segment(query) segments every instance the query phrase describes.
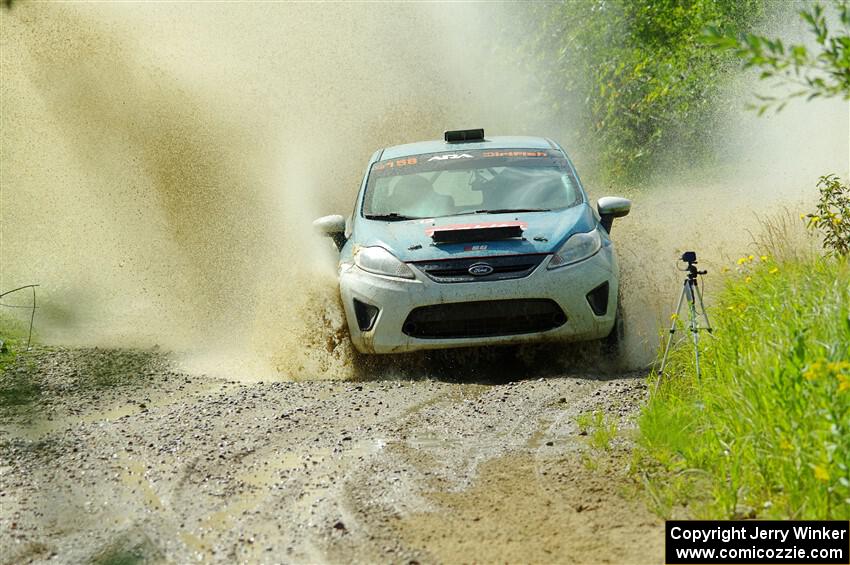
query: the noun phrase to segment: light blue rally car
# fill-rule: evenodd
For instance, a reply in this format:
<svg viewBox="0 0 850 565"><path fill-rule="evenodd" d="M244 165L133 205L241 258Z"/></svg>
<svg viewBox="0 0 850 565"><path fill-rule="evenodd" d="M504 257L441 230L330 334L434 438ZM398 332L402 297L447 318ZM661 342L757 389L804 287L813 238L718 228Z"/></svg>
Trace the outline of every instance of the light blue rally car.
<svg viewBox="0 0 850 565"><path fill-rule="evenodd" d="M630 200L612 197L600 198L594 210L569 158L561 147L550 139L535 137L486 137L480 129L445 132L445 141L427 141L380 149L371 157L352 215L347 222L341 215L326 216L313 223L323 233L331 237L340 250L339 275L341 297L354 346L362 353L396 353L418 350L558 340L581 341L600 339L615 348L623 330L618 305L618 266L610 236L612 219L629 214Z"/></svg>

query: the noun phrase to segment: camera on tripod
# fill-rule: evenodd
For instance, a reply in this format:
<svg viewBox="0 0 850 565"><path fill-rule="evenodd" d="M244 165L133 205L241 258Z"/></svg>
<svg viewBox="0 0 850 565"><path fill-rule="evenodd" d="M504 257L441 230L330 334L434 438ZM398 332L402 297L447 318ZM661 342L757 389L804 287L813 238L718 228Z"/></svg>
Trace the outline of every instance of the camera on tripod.
<svg viewBox="0 0 850 565"><path fill-rule="evenodd" d="M680 261L687 263L686 269L679 269L687 272L675 312L671 317L672 321L670 328L655 387L656 392L662 379L675 332L677 323L683 304L687 303L688 320L686 326L692 337L694 349L696 374L698 382L701 378L699 339L699 332L705 330L711 333L712 329L703 301L702 291L698 282L698 276L707 274L707 270L698 270L696 251L687 251L682 254ZM704 325L700 323L700 318L704 319Z"/></svg>
<svg viewBox="0 0 850 565"><path fill-rule="evenodd" d="M696 264L698 263L697 256L695 251L686 251L681 256L680 260L688 264L685 270L689 273L689 278L694 279L699 275L704 275L709 272L706 270L697 270Z"/></svg>

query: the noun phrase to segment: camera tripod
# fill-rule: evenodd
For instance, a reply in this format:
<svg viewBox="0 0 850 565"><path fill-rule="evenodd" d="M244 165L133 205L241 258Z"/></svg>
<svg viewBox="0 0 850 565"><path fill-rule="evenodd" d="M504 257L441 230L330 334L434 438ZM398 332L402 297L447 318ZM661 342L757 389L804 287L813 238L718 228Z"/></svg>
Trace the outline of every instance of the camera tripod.
<svg viewBox="0 0 850 565"><path fill-rule="evenodd" d="M687 328L691 332L694 348L696 372L698 383L701 379L700 355L699 346L699 331L706 330L711 334L712 328L703 301L702 292L698 283L698 276L707 274L707 270L699 271L696 266L697 262L695 252L686 252L682 257L682 261L687 262L686 275L675 312L672 316L672 322L660 367L658 379L655 385L656 392L661 381L675 332L678 319L684 300L688 302L688 318ZM700 314L705 321L705 325L701 326L699 320ZM701 312L697 312L696 303L698 299Z"/></svg>

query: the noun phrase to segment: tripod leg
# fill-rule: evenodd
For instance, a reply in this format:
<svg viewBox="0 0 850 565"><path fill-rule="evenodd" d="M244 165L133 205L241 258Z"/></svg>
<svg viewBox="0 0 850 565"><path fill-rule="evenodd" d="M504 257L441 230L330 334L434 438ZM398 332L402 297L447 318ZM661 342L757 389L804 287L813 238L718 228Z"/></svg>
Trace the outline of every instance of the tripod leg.
<svg viewBox="0 0 850 565"><path fill-rule="evenodd" d="M689 305L689 316L690 318L689 323L694 345L696 374L698 383L698 385L701 381L700 353L699 350L699 328L697 318L695 302L691 298Z"/></svg>
<svg viewBox="0 0 850 565"><path fill-rule="evenodd" d="M708 316L707 311L704 305L702 292L698 285L696 288L697 292L697 297L698 297L701 310L706 323L706 328L709 333L712 333L712 328Z"/></svg>
<svg viewBox="0 0 850 565"><path fill-rule="evenodd" d="M672 321L667 341L658 374L658 378L655 385L655 389L656 393L661 381L671 345L674 336L676 324L683 302L685 295L685 287L683 286L682 292L679 297L675 313L672 317Z"/></svg>

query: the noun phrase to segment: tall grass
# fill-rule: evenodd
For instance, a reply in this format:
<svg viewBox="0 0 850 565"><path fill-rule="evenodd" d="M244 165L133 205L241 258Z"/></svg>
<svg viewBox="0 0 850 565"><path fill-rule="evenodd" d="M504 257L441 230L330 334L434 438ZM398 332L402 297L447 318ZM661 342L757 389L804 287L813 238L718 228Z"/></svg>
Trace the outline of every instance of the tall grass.
<svg viewBox="0 0 850 565"><path fill-rule="evenodd" d="M641 475L661 514L711 518L739 517L850 519L850 265L846 259L817 258L785 262L749 257L739 261L740 274L730 277L712 314L716 334L703 340L703 382L695 381L692 351L686 344L674 353L668 374L642 414L635 470Z"/></svg>
<svg viewBox="0 0 850 565"><path fill-rule="evenodd" d="M3 342L0 352L0 420L12 413L32 405L37 402L42 391L41 386L33 376L28 363L28 353L26 349L29 338L29 329L28 325L0 311L0 338ZM13 371L16 366L19 370Z"/></svg>
<svg viewBox="0 0 850 565"><path fill-rule="evenodd" d="M0 346L0 374L9 366L10 366L20 352L25 350L27 345L29 332L28 325L15 318L7 314L0 309L0 342L2 342L2 346Z"/></svg>

